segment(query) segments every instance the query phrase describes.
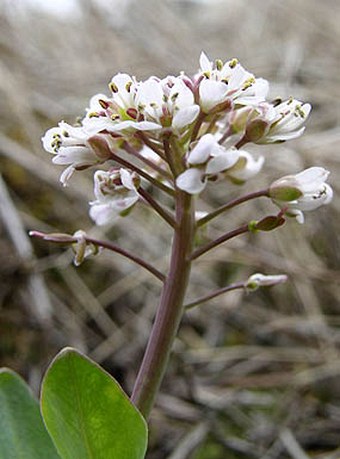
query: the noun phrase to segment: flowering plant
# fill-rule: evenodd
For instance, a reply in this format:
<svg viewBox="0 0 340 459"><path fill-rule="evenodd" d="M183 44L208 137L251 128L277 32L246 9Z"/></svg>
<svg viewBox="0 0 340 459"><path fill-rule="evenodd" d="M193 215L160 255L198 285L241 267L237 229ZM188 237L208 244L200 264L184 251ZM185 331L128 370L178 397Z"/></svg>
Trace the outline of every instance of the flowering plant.
<svg viewBox="0 0 340 459"><path fill-rule="evenodd" d="M174 230L168 271L164 273L142 258L119 247L112 242L94 239L81 230L72 235L60 233L46 234L32 230L31 235L50 241L70 244L75 252L75 264L79 265L85 258L106 249L119 253L147 270L164 284L149 341L129 400L115 382L95 364L74 350L67 349L58 355L45 376L42 393L42 411L46 427L61 458L92 457L139 459L144 457L146 445L146 425L144 419L148 419L165 372L174 339L184 312L230 290L242 289L247 292L285 282L286 275L266 275L257 273L240 282L229 285L188 302L185 297L192 265L196 259L229 240L249 232L270 231L283 225L288 216L303 224L303 212L313 210L332 201L332 189L326 182L329 173L321 167L313 167L299 173L278 179L267 188L229 200L207 215L196 211L196 196L218 181L225 182L226 196L230 182L240 185L256 176L264 164L264 156L253 157L250 144L267 145L294 139L302 135L312 106L294 99L268 101L269 82L246 71L236 59L213 62L202 52L199 71L192 78L184 74L162 78L153 76L143 82L121 72L113 77L109 85L111 95L99 94L93 97L80 124L72 126L64 122L46 132L42 140L45 149L52 154L54 163L67 166L59 179L66 186L75 172L95 166L100 168L94 172L94 199L90 204L90 217L98 225L114 224L131 213L136 205L143 204L155 212ZM196 245L196 232L218 216L243 203L260 197L270 198L279 208L278 212L229 230L215 239ZM115 427L119 424L129 431L128 437ZM72 391L66 392L69 382L73 380ZM84 384L85 375L88 379L88 385Z"/></svg>

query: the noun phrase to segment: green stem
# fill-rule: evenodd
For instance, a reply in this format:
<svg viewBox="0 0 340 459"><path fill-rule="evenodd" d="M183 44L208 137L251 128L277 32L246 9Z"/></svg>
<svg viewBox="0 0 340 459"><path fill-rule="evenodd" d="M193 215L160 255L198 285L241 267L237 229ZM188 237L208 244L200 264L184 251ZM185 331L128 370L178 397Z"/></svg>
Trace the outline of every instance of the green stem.
<svg viewBox="0 0 340 459"><path fill-rule="evenodd" d="M169 272L164 284L158 308L145 354L136 380L132 395L131 400L141 412L146 419L149 415L166 369L173 343L184 311L183 303L189 279L191 264L190 259L194 234L194 210L193 199L189 194L176 189L176 217L177 225L174 231L174 235Z"/></svg>

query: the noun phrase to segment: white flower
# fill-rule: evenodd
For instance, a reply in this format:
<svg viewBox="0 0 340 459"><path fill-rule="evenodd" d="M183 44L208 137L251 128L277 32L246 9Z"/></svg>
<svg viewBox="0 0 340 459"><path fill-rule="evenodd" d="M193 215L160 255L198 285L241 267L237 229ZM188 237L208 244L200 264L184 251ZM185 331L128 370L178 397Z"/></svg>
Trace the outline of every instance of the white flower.
<svg viewBox="0 0 340 459"><path fill-rule="evenodd" d="M176 183L179 188L190 194L199 194L205 187L209 177L215 175L232 167L239 160L239 154L238 150L232 149L227 150L223 146L219 145L215 137L211 134L206 134L200 138L195 147L188 153L187 162L189 168L177 177Z"/></svg>
<svg viewBox="0 0 340 459"><path fill-rule="evenodd" d="M265 157L261 156L256 159L248 152L244 150L237 150L239 156L238 160L234 166L230 169L226 171L226 174L232 179L237 182L241 182L242 183L258 174L260 171L264 163L264 158Z"/></svg>
<svg viewBox="0 0 340 459"><path fill-rule="evenodd" d="M332 189L326 182L329 172L321 167L311 167L295 175L291 175L283 177L272 184L269 189L269 195L280 208L284 209L286 215L295 217L299 223L304 223L304 218L303 212L314 210L323 205L327 205L331 202L333 195Z"/></svg>
<svg viewBox="0 0 340 459"><path fill-rule="evenodd" d="M139 85L136 94L136 105L139 111L144 117L146 121L155 123L164 128L172 128L177 131L181 130L189 126L197 117L199 113L199 106L195 104L194 95L181 78L169 76L162 80L152 77Z"/></svg>
<svg viewBox="0 0 340 459"><path fill-rule="evenodd" d="M123 73L119 73L113 77L109 85L112 92L112 100L115 106L117 113L121 109L125 110L131 108L135 108L135 95L138 85L138 83L135 78Z"/></svg>
<svg viewBox="0 0 340 459"><path fill-rule="evenodd" d="M270 126L265 136L256 143L265 144L270 143L281 142L294 139L302 135L305 129L303 125L308 117L311 110L311 105L292 98L287 101L285 101L274 107L275 111L275 116L271 111L268 119Z"/></svg>
<svg viewBox="0 0 340 459"><path fill-rule="evenodd" d="M209 60L206 55L202 53L200 59L201 72L199 78L202 78L199 84L199 95L200 105L205 114L218 107L227 108L233 103L239 105L253 105L264 101L268 93L269 87L268 82L263 79L256 79L253 74L247 71L240 65L235 58L225 63L217 61L215 67Z"/></svg>
<svg viewBox="0 0 340 459"><path fill-rule="evenodd" d="M75 170L85 169L95 164L102 163L110 157L110 152L108 148L102 149L101 153L96 152L90 147L89 140L92 135L82 126L71 126L63 121L56 127L52 128L47 131L42 139L43 146L45 150L55 155L52 160L54 164L63 165L68 165L61 175L60 180L65 186ZM105 138L103 135L103 142L106 143Z"/></svg>
<svg viewBox="0 0 340 459"><path fill-rule="evenodd" d="M135 173L122 168L113 170L108 172L99 170L94 174L94 194L98 200L91 202L90 215L97 225L103 225L114 222L120 216L125 216L138 200L139 197L137 189L139 185L139 176Z"/></svg>
<svg viewBox="0 0 340 459"><path fill-rule="evenodd" d="M245 284L245 288L249 291L254 291L258 289L260 287L267 286L271 286L286 282L288 278L287 275L265 275L260 273L256 273L256 274L251 275L248 279Z"/></svg>

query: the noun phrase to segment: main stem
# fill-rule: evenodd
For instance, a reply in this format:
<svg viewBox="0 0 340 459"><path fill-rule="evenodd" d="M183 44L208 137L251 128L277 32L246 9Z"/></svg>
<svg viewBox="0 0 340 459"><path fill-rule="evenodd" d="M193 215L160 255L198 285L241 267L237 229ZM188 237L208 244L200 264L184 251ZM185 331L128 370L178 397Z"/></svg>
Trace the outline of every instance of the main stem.
<svg viewBox="0 0 340 459"><path fill-rule="evenodd" d="M131 400L144 416L148 418L165 372L174 340L184 311L183 304L190 274L192 246L194 231L194 216L193 199L189 194L176 189L176 219L169 272L164 284L157 312L143 360L136 380L132 395Z"/></svg>

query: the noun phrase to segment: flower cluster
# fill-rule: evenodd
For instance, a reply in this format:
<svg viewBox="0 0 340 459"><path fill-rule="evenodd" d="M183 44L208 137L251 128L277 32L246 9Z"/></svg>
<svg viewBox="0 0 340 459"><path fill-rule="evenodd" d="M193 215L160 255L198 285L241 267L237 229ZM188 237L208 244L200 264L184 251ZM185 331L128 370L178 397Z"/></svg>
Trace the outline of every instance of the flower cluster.
<svg viewBox="0 0 340 459"><path fill-rule="evenodd" d="M267 101L269 86L267 81L250 73L235 58L225 62L218 60L214 63L202 52L199 71L192 78L184 74L162 78L153 76L142 82L122 72L114 76L109 85L110 95L97 94L91 99L85 115L79 125L73 126L61 121L58 126L47 131L42 140L45 149L54 155L53 163L67 166L60 177L65 186L75 170L80 170L110 162L110 172L98 171L94 174L96 200L91 203L90 216L99 225L115 221L118 216L124 216L141 197L138 191L142 178L170 193L178 189L192 195L200 194L209 183L224 179L240 184L253 177L262 169L264 156L253 157L250 151L251 144L270 144L294 139L302 134L311 109L311 105L295 99ZM303 211L314 209L329 202L332 196L331 188L324 183L327 175L322 168L312 168L309 172L297 174L295 183L288 186L300 191L293 199L282 199L281 187L289 181L286 177L272 184L269 195L288 215L296 217L299 222L303 221ZM311 178L313 185L305 185Z"/></svg>

